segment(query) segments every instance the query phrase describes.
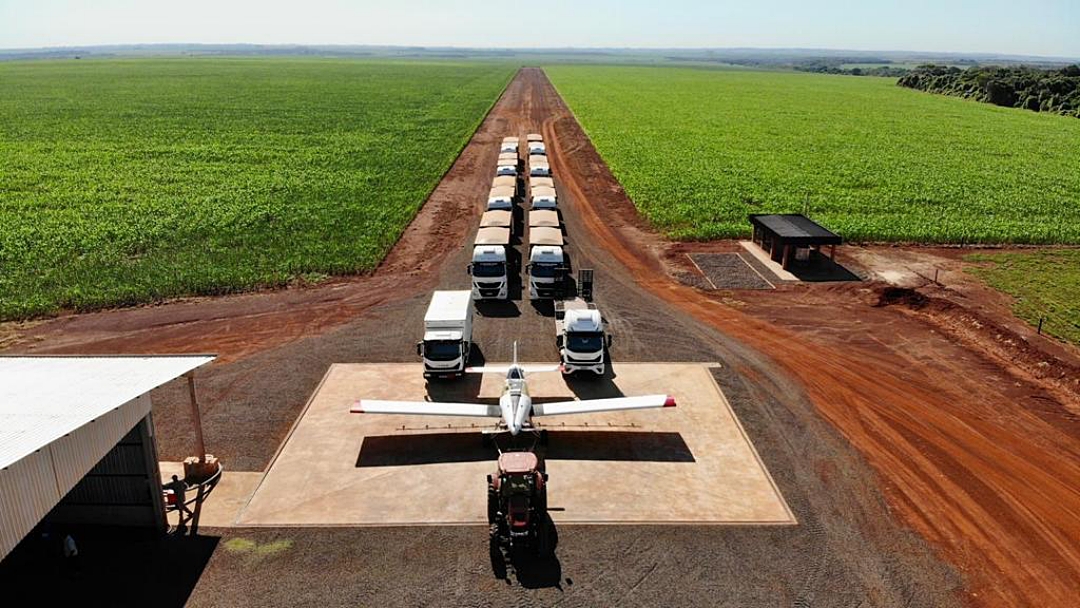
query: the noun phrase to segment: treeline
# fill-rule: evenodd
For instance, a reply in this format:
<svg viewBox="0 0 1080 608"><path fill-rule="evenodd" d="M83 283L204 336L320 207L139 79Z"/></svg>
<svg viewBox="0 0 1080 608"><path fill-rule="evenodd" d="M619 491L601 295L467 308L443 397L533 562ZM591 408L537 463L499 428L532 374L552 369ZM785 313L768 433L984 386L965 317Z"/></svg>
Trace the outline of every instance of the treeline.
<svg viewBox="0 0 1080 608"><path fill-rule="evenodd" d="M887 65L868 67L860 67L844 68L842 63L828 62L808 62L810 63L797 64L793 66L795 70L800 71L818 73L860 76L900 77L909 73L908 69L902 67Z"/></svg>
<svg viewBox="0 0 1080 608"><path fill-rule="evenodd" d="M963 97L1006 107L1023 108L1034 111L1049 112L1080 117L1080 66L1072 65L1059 69L1041 69L1023 66L1011 67L974 67L964 70L958 68L935 65L922 65L898 79L898 85L929 92Z"/></svg>

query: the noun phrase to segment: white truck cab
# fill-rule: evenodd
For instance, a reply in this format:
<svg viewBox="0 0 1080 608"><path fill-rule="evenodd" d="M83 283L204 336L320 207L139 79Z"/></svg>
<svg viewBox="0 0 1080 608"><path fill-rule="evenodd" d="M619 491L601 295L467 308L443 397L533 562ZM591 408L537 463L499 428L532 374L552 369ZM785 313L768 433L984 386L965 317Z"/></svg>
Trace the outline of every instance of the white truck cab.
<svg viewBox="0 0 1080 608"><path fill-rule="evenodd" d="M462 375L467 367L472 341L472 318L471 291L434 291L424 319L424 336L422 341L417 344L417 354L423 359L424 377L454 377Z"/></svg>
<svg viewBox="0 0 1080 608"><path fill-rule="evenodd" d="M476 300L507 299L509 295L509 268L507 252L510 240L510 228L502 227L482 227L478 231L474 244L472 257L467 269L472 278L472 295ZM497 213L510 213L505 210Z"/></svg>
<svg viewBox="0 0 1080 608"><path fill-rule="evenodd" d="M507 140L502 142L500 146L500 153L512 153L517 154L519 145L517 139Z"/></svg>
<svg viewBox="0 0 1080 608"><path fill-rule="evenodd" d="M529 142L528 149L529 155L546 155L546 147L544 143L538 141L536 142Z"/></svg>
<svg viewBox="0 0 1080 608"><path fill-rule="evenodd" d="M549 165L545 164L530 164L530 177L549 177L552 175L551 170Z"/></svg>
<svg viewBox="0 0 1080 608"><path fill-rule="evenodd" d="M534 244L531 248L527 269L529 276L529 291L530 299L552 299L560 296L565 280L566 259L561 245L538 245ZM532 229L533 233L543 229ZM559 230L550 228L546 230Z"/></svg>
<svg viewBox="0 0 1080 608"><path fill-rule="evenodd" d="M565 375L580 371L589 371L601 377L605 372L605 348L610 345L610 337L605 335L604 323L600 313L592 304L587 304L578 300L565 302L561 321L556 314L557 344L559 348L562 361L562 370Z"/></svg>
<svg viewBox="0 0 1080 608"><path fill-rule="evenodd" d="M496 176L509 176L513 177L517 175L518 169L517 165L505 164L501 164L497 166L496 172Z"/></svg>

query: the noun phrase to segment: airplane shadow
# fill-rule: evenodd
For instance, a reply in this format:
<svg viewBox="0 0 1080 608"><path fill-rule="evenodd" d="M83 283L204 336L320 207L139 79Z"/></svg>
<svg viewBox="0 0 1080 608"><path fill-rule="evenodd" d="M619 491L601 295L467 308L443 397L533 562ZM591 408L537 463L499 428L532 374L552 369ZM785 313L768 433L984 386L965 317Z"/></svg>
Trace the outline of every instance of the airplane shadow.
<svg viewBox="0 0 1080 608"><path fill-rule="evenodd" d="M679 433L606 430L550 430L548 445L540 450L544 459L567 460L661 462L695 462L694 456ZM483 446L479 434L470 432L435 432L397 435L379 435L365 437L356 460L355 467L404 466L426 464L492 461L496 458L496 449ZM499 446L508 450L505 440L499 439Z"/></svg>
<svg viewBox="0 0 1080 608"><path fill-rule="evenodd" d="M608 358L608 364L605 368L605 372L603 376L598 377L589 372L578 373L564 376L565 385L581 400L624 397L625 395L613 381L616 376Z"/></svg>

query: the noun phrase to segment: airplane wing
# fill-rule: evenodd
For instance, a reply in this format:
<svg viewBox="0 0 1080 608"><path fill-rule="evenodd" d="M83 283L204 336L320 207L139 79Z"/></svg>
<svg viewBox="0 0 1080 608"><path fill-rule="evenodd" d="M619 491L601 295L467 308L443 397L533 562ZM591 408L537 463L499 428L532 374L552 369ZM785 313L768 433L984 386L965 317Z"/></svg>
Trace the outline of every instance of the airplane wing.
<svg viewBox="0 0 1080 608"><path fill-rule="evenodd" d="M466 367L465 373L477 373L481 374L485 373L506 375L509 371L511 366L482 366L478 367ZM557 364L552 365L517 365L525 374L536 373L553 372L561 370L561 366Z"/></svg>
<svg viewBox="0 0 1080 608"><path fill-rule="evenodd" d="M667 407L675 407L675 400L672 396L660 394L643 396L571 401L540 403L532 402L533 416L557 415L654 408Z"/></svg>
<svg viewBox="0 0 1080 608"><path fill-rule="evenodd" d="M371 413L417 415L430 415L476 417L503 417L499 405L492 405L473 403L434 402L420 401L398 401L361 399L357 401L350 411L354 413Z"/></svg>

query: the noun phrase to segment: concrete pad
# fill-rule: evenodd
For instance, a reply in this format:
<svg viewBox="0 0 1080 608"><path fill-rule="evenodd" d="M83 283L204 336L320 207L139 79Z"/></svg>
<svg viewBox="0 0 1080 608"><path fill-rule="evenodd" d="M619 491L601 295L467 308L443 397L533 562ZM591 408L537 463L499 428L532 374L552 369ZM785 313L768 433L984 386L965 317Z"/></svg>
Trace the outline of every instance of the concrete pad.
<svg viewBox="0 0 1080 608"><path fill-rule="evenodd" d="M496 375L472 375L461 381L425 385L420 364L338 364L331 367L236 523L251 526L485 524L486 475L494 471L495 450L482 448L479 431L494 424L491 419L350 414L349 410L356 398L496 402L504 379ZM550 444L543 454L549 476L549 504L557 523L664 523L793 524L794 519L705 364L613 364L613 378L566 381L559 373L529 375L529 391L537 401L660 393L675 395L677 408L540 418L536 420L550 431Z"/></svg>
<svg viewBox="0 0 1080 608"><path fill-rule="evenodd" d="M739 243L746 251L752 255L769 269L779 280L800 282L799 278L790 272L784 269L782 265L772 260L768 253L754 243L749 241L740 241Z"/></svg>
<svg viewBox="0 0 1080 608"><path fill-rule="evenodd" d="M200 514L199 523L200 527L228 527L233 526L241 509L245 506L264 476L263 472L241 472L229 471L226 467L218 484L204 501ZM161 461L158 465L163 482L168 482L172 475L183 476L183 462ZM170 511L167 515L169 524L175 527L179 522L178 512Z"/></svg>

